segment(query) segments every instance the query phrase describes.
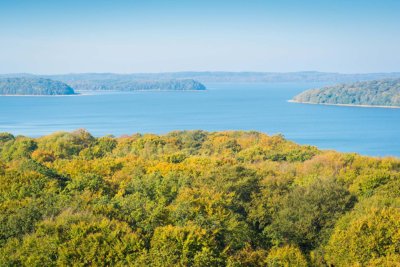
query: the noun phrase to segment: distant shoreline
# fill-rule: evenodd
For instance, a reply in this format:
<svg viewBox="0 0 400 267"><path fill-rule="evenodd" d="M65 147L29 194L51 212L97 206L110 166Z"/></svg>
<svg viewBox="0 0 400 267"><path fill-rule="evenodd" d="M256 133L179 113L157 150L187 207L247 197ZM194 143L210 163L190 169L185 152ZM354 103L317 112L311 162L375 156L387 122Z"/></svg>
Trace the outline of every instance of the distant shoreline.
<svg viewBox="0 0 400 267"><path fill-rule="evenodd" d="M391 106L373 105L366 105L348 104L340 104L322 103L304 102L293 100L289 100L286 102L295 103L304 104L319 105L338 106L354 107L367 108L379 108L400 109L400 106Z"/></svg>
<svg viewBox="0 0 400 267"><path fill-rule="evenodd" d="M74 94L57 95L30 95L14 94L16 95L9 94L5 94L7 95L0 94L0 97L62 97L69 96L67 97L72 96L80 96L83 94L76 93Z"/></svg>
<svg viewBox="0 0 400 267"><path fill-rule="evenodd" d="M81 96L87 96L96 95L96 93L124 93L145 92L190 92L207 91L207 89L201 90L192 89L190 90L172 90L148 89L142 89L138 90L127 91L115 90L82 90L76 91L76 93L75 94L55 95L32 95L14 94L16 95L10 94L5 95L0 93L0 97L60 97Z"/></svg>

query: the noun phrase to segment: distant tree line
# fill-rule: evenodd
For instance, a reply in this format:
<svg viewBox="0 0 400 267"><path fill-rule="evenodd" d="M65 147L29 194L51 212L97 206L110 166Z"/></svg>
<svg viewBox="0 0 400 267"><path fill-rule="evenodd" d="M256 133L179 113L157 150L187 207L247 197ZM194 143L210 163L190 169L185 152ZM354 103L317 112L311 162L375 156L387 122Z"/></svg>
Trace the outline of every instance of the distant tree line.
<svg viewBox="0 0 400 267"><path fill-rule="evenodd" d="M68 84L69 82L74 81L105 80L130 80L143 81L166 80L173 80L192 79L202 83L215 82L302 82L335 83L352 82L385 79L396 79L400 78L400 72L390 73L375 73L353 74L332 73L311 71L295 72L282 73L276 72L235 72L213 71L205 71L201 72L175 72L153 73L137 73L127 74L105 73L83 73L52 75L42 75L39 77L62 81ZM0 74L0 77L36 77L35 75L29 74Z"/></svg>
<svg viewBox="0 0 400 267"><path fill-rule="evenodd" d="M192 79L203 83L212 82L297 82L317 82L330 83L351 82L371 80L400 78L400 73L377 73L355 74L350 74L332 73L311 71L283 73L263 72L235 72L213 71L206 71L202 72L176 72L154 73L141 73L125 74L103 73L85 73L77 74L49 75L47 78L68 82L74 80L140 80L163 80L186 79Z"/></svg>
<svg viewBox="0 0 400 267"><path fill-rule="evenodd" d="M16 77L0 78L0 95L65 95L74 94L74 90L98 90L121 91L152 90L172 90L176 91L197 90L206 90L205 86L199 82L191 79L174 79L152 80L142 80L119 78L115 77L112 79L103 78L97 79L85 79L83 75L80 79L65 79L55 76L54 79L41 78L34 76L25 76L23 77ZM56 79L60 78L61 82Z"/></svg>
<svg viewBox="0 0 400 267"><path fill-rule="evenodd" d="M387 79L385 80L378 80L348 84L341 84L333 86L325 87L321 89L314 89L306 91L294 97L294 100L300 102L318 103L325 104L341 104L364 105L396 106L400 106L400 79Z"/></svg>
<svg viewBox="0 0 400 267"><path fill-rule="evenodd" d="M63 82L51 80L50 79L27 77L21 77L17 78L0 78L0 95L69 95L74 94L74 90L69 86Z"/></svg>
<svg viewBox="0 0 400 267"><path fill-rule="evenodd" d="M191 79L183 79L175 80L177 79L167 80L141 80L119 79L102 79L98 80L70 80L66 82L76 90L99 90L122 91L152 90L175 90L179 91L192 90L205 90L206 88L203 84Z"/></svg>

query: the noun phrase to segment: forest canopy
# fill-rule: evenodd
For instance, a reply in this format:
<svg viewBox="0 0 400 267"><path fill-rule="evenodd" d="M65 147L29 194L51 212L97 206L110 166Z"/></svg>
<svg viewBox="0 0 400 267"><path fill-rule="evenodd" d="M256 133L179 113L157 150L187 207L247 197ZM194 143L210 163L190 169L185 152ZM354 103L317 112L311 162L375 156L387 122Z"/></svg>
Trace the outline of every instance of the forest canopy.
<svg viewBox="0 0 400 267"><path fill-rule="evenodd" d="M60 132L38 138L32 138L4 133L0 135L0 266L54 266L58 265L107 266L396 266L400 259L400 160L395 158L377 158L320 150L311 146L302 146L286 140L281 135L269 136L256 132L230 132L178 131L163 135L137 134L116 138L112 136L94 137L84 129L71 132Z"/></svg>
<svg viewBox="0 0 400 267"><path fill-rule="evenodd" d="M360 82L348 84L341 84L333 86L330 86L319 89L312 89L304 92L294 97L294 102L324 104L338 104L361 105L390 106L400 106L400 79L387 79L383 80L379 80Z"/></svg>

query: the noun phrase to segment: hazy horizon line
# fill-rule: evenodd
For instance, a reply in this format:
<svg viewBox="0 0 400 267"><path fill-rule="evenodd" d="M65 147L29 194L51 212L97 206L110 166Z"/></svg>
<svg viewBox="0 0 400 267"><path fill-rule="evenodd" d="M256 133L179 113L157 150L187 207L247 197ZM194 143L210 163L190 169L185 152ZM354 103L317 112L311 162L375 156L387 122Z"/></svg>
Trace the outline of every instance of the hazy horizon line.
<svg viewBox="0 0 400 267"><path fill-rule="evenodd" d="M166 74L189 73L219 73L224 74L222 73L230 74L228 73L243 74L247 73L262 74L284 74L307 73L332 74L347 75L357 75L380 74L400 74L400 69L399 71L379 72L350 72L328 71L309 70L289 71L251 71L247 70L241 71L219 70L211 71L213 70L203 70L199 71L189 70L179 70L181 71L176 71L146 72L76 72L54 73L46 73L24 72L20 72L0 73L0 75L38 75L36 76L45 75L53 76L60 75L66 75L89 74L110 74L121 75L144 74Z"/></svg>

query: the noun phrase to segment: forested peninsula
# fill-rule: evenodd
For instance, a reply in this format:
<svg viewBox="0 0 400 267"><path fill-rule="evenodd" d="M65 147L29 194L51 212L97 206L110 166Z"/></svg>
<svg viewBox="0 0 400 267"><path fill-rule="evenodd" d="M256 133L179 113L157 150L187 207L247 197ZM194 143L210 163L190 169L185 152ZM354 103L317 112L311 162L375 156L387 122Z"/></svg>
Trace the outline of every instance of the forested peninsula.
<svg viewBox="0 0 400 267"><path fill-rule="evenodd" d="M13 74L8 75L0 75L0 95L53 95L74 94L74 91L96 91L100 90L113 91L135 91L146 90L177 91L202 90L206 90L206 87L201 83L193 79L181 79L153 77L142 78L125 75L91 74L46 75Z"/></svg>
<svg viewBox="0 0 400 267"><path fill-rule="evenodd" d="M227 132L179 131L164 135L138 134L116 138L112 136L94 137L84 129L73 132L60 132L38 138L32 138L4 133L0 135L0 266L274 266L396 266L400 261L400 160L393 158L377 158L320 150L311 146L302 146L286 140L280 135L270 136L256 132Z"/></svg>
<svg viewBox="0 0 400 267"><path fill-rule="evenodd" d="M75 94L74 90L66 84L62 82L48 79L31 77L17 77L13 78L0 78L0 95L71 95Z"/></svg>
<svg viewBox="0 0 400 267"><path fill-rule="evenodd" d="M80 79L76 80L72 79L63 80L68 84L78 91L82 90L87 90L94 91L98 90L117 91L131 91L150 90L177 91L200 90L204 90L207 88L199 82L192 79L180 79L158 80L142 80L122 79L115 78L117 79Z"/></svg>
<svg viewBox="0 0 400 267"><path fill-rule="evenodd" d="M394 107L400 107L400 79L387 79L383 80L378 80L336 85L334 86L330 86L319 89L314 89L306 91L294 97L293 102L321 104L350 105L371 106Z"/></svg>

